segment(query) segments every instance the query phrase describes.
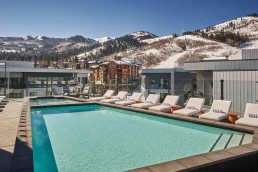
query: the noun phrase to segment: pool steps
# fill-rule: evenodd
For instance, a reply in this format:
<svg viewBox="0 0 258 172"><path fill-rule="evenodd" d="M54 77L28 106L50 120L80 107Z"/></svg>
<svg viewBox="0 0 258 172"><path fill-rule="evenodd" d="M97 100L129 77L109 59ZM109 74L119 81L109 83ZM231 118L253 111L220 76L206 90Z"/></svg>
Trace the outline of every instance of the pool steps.
<svg viewBox="0 0 258 172"><path fill-rule="evenodd" d="M222 149L228 148L241 145L243 144L250 143L252 141L253 135L249 134L233 134L235 133L229 134L224 134L226 133L222 134L218 137L218 138L214 143L214 144L211 148L209 152Z"/></svg>

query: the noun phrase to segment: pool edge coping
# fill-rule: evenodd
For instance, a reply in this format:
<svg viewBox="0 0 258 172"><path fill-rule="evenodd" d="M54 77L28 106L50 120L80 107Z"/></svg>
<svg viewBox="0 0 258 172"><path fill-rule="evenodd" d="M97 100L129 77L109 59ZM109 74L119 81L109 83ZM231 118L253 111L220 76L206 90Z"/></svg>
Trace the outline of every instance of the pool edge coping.
<svg viewBox="0 0 258 172"><path fill-rule="evenodd" d="M202 124L216 127L238 131L248 132L253 134L253 138L252 143L245 144L233 147L215 151L187 157L175 160L165 162L139 168L128 170L131 172L143 172L164 171L168 170L171 171L189 171L198 169L212 165L221 163L230 160L235 159L253 154L258 154L258 128L254 127L242 126L234 124L228 124L226 123L202 119L185 116L173 115L169 115L169 113L159 112L142 109L134 108L112 104L98 102L92 101L84 100L84 102L76 105L97 104L105 106L113 107L121 109L133 111L137 112L141 112L152 115L174 119L180 120ZM62 96L69 99L80 100L77 98L69 97L67 96ZM31 119L30 109L30 105L27 113ZM63 106L71 106L72 104L62 105ZM50 107L55 107L59 105L54 105ZM217 158L213 158L217 155ZM30 99L28 97L28 102Z"/></svg>

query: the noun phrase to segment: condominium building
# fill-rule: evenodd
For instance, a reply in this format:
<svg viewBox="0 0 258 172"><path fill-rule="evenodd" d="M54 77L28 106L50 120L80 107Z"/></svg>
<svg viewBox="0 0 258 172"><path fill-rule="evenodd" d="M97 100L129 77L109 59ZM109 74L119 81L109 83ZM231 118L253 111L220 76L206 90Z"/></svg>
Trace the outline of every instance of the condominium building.
<svg viewBox="0 0 258 172"><path fill-rule="evenodd" d="M98 65L94 65L89 68L94 72L91 75L90 79L93 84L95 84L96 89L105 88L103 89L123 90L127 90L131 89L131 88L133 81L139 79L139 71L141 66L137 64L129 63L124 61L118 60L120 61L112 61L104 62Z"/></svg>

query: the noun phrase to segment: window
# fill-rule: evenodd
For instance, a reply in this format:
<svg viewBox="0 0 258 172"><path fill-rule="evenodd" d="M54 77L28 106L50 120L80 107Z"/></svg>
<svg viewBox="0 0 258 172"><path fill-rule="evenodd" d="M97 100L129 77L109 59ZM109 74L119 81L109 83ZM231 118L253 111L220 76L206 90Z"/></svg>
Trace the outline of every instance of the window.
<svg viewBox="0 0 258 172"><path fill-rule="evenodd" d="M160 78L159 88L162 89L169 89L170 87L170 79L166 79L162 78L161 80Z"/></svg>
<svg viewBox="0 0 258 172"><path fill-rule="evenodd" d="M73 85L75 85L76 84L73 77L28 77L28 88L40 88L40 87L44 88L48 86L48 87L55 86Z"/></svg>
<svg viewBox="0 0 258 172"><path fill-rule="evenodd" d="M158 80L150 78L149 81L149 88L152 89L158 89L158 86L156 81Z"/></svg>

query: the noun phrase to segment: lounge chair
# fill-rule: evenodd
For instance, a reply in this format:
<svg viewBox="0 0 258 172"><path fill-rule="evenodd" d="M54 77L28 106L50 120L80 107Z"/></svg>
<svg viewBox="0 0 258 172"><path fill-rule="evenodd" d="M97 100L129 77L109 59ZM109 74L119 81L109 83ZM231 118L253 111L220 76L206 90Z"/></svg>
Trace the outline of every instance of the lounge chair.
<svg viewBox="0 0 258 172"><path fill-rule="evenodd" d="M142 93L133 93L131 97L127 100L123 101L119 101L115 102L115 104L127 106L128 105L134 104L136 101L140 101L140 99L142 95Z"/></svg>
<svg viewBox="0 0 258 172"><path fill-rule="evenodd" d="M5 105L10 101L6 99L6 96L0 96L0 105Z"/></svg>
<svg viewBox="0 0 258 172"><path fill-rule="evenodd" d="M149 94L149 95L144 103L132 104L131 107L140 108L144 109L149 107L157 105L159 101L160 97L160 95L153 94Z"/></svg>
<svg viewBox="0 0 258 172"><path fill-rule="evenodd" d="M8 101L7 97L5 96L0 96L0 99L3 99L3 101Z"/></svg>
<svg viewBox="0 0 258 172"><path fill-rule="evenodd" d="M200 112L201 111L205 100L202 98L190 98L185 108L173 111L173 114L177 114L181 115L192 116Z"/></svg>
<svg viewBox="0 0 258 172"><path fill-rule="evenodd" d="M90 87L86 86L88 87L85 86L81 94L83 98L86 96L89 98L90 91Z"/></svg>
<svg viewBox="0 0 258 172"><path fill-rule="evenodd" d="M108 103L114 103L118 101L121 101L125 99L128 93L129 92L121 91L117 94L117 95L112 97L111 99L107 99L101 100L101 102Z"/></svg>
<svg viewBox="0 0 258 172"><path fill-rule="evenodd" d="M64 95L74 97L78 97L81 95L78 93L71 93L69 87L68 86L64 86L63 89L63 91Z"/></svg>
<svg viewBox="0 0 258 172"><path fill-rule="evenodd" d="M227 112L228 114L231 105L231 101L219 100L214 100L211 107L210 111L199 116L199 118L206 119L208 119L220 121L228 117Z"/></svg>
<svg viewBox="0 0 258 172"><path fill-rule="evenodd" d="M58 93L55 87L53 87L51 88L52 94L53 95L60 95L62 93Z"/></svg>
<svg viewBox="0 0 258 172"><path fill-rule="evenodd" d="M245 114L244 112L244 117L237 120L236 121L235 123L237 124L249 126L256 127L258 127L258 104L248 103L246 105Z"/></svg>
<svg viewBox="0 0 258 172"><path fill-rule="evenodd" d="M111 98L111 97L114 93L114 90L107 90L107 91L102 97L98 97L90 98L90 100L97 101L98 101Z"/></svg>
<svg viewBox="0 0 258 172"><path fill-rule="evenodd" d="M176 105L179 99L179 96L177 96L167 95L165 99L161 105L160 105L149 107L149 110L160 111L166 111L170 110L172 105Z"/></svg>

